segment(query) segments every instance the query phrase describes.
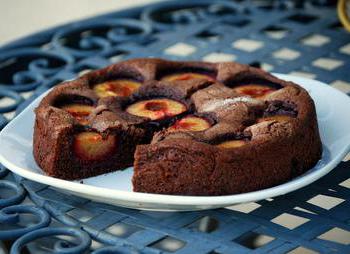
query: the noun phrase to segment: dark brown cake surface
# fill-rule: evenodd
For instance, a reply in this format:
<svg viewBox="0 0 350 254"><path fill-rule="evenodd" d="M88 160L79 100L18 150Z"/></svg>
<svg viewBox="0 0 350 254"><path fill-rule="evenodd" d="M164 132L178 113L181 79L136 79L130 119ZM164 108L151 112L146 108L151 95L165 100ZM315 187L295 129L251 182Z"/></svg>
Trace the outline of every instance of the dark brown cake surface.
<svg viewBox="0 0 350 254"><path fill-rule="evenodd" d="M259 69L235 63L176 62L158 59L134 59L112 65L106 68L91 72L75 80L64 83L56 87L45 96L36 110L36 116L34 134L34 158L47 175L69 180L84 178L118 170L134 165L134 175L132 180L135 191L152 193L194 195L224 195L252 191L280 184L301 174L315 165L321 156L322 146L319 135L315 107L311 98L305 90L296 84L281 80Z"/></svg>

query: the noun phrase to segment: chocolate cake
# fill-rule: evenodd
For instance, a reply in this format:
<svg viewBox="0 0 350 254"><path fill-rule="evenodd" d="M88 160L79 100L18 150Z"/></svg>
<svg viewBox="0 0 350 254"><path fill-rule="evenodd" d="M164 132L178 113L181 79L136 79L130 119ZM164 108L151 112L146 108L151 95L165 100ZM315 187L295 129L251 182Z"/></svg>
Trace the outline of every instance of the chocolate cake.
<svg viewBox="0 0 350 254"><path fill-rule="evenodd" d="M318 128L314 103L306 90L294 83L281 80L259 69L232 62L216 63L194 62L178 62L159 59L134 59L115 64L103 69L91 72L75 80L66 82L56 87L45 96L36 110L36 116L34 134L34 156L36 161L46 174L54 177L71 180L85 178L134 166L133 184L135 192L190 195L221 195L248 192L280 184L303 173L315 165L321 156L322 148Z"/></svg>

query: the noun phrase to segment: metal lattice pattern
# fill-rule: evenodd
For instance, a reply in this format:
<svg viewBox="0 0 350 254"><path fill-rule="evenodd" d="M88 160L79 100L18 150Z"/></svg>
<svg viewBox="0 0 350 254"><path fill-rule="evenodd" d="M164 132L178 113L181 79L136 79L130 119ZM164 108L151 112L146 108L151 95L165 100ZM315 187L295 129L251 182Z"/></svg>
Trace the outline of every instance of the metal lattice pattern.
<svg viewBox="0 0 350 254"><path fill-rule="evenodd" d="M124 59L138 57L161 57L177 60L236 61L262 67L269 71L305 76L321 80L345 92L350 93L350 36L340 26L333 6L320 6L321 1L306 2L303 7L290 1L180 1L168 2L106 15L59 27L17 41L0 48L0 114L0 129L38 95L62 81L73 78L89 70L99 68ZM245 253L340 253L350 253L350 171L350 161L341 164L327 176L307 187L287 195L244 206L236 206L229 209L182 213L161 213L140 211L100 204L84 199L60 193L49 187L23 179L10 173L5 168L0 168L0 240L16 240L11 248L12 253L19 253L22 248L41 254L49 249L66 253L80 253L86 251L101 253ZM28 197L34 202L35 206L27 204ZM321 198L327 202L318 202Z"/></svg>

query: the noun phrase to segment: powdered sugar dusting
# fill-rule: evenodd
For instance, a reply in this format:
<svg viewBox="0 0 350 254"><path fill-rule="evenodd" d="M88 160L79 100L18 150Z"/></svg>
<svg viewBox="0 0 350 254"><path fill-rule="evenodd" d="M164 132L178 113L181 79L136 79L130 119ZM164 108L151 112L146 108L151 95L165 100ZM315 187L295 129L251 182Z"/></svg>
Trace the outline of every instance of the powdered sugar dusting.
<svg viewBox="0 0 350 254"><path fill-rule="evenodd" d="M246 102L246 103L255 105L260 104L261 104L261 101L247 96L242 96L238 97L225 99L220 99L209 101L203 105L202 111L204 112L208 112L217 110L217 109L226 107L236 103L242 102Z"/></svg>

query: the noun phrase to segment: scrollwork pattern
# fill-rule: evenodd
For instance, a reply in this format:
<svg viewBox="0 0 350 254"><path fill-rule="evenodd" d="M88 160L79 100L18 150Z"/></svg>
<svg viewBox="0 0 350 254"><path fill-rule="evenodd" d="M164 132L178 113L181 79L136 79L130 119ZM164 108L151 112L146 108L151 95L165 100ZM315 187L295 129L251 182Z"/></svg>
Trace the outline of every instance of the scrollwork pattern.
<svg viewBox="0 0 350 254"><path fill-rule="evenodd" d="M0 208L1 208L17 204L22 201L25 197L26 193L25 189L20 185L8 180L0 180L0 188L7 189L9 189L15 194L5 198L0 198Z"/></svg>
<svg viewBox="0 0 350 254"><path fill-rule="evenodd" d="M122 19L109 19L98 22L89 23L91 22L75 24L56 33L51 42L56 50L67 52L77 58L82 58L105 53L111 48L113 44L118 43L131 41L137 43L147 38L147 36L151 34L151 26L136 20Z"/></svg>
<svg viewBox="0 0 350 254"><path fill-rule="evenodd" d="M20 214L30 214L34 215L37 220L35 223L30 225L26 227L20 227L14 228L16 229L11 228L7 230L0 229L0 240L15 239L29 232L31 232L44 227L48 226L50 222L50 217L48 213L43 209L38 207L27 205L15 205L9 206L4 208L0 210L0 224L4 225L8 224L13 225L17 224L20 220Z"/></svg>
<svg viewBox="0 0 350 254"><path fill-rule="evenodd" d="M230 16L235 15L243 10L242 6L231 2L217 2L213 3L212 1L202 1L198 2L178 2L172 5L166 4L154 6L148 8L142 14L142 18L146 21L152 23L156 27L161 30L165 30L172 29L178 25L186 25L203 22L216 18L222 18L226 16Z"/></svg>
<svg viewBox="0 0 350 254"><path fill-rule="evenodd" d="M43 84L44 80L51 75L56 73L73 63L73 58L66 54L54 52L55 51L46 51L41 49L31 48L19 48L21 49L11 50L4 52L0 52L0 91L9 90L21 92L34 90L34 89Z"/></svg>
<svg viewBox="0 0 350 254"><path fill-rule="evenodd" d="M91 244L91 239L87 233L81 230L76 228L66 227L59 227L57 228L42 228L26 234L21 237L15 241L11 249L11 254L17 254L21 253L21 249L27 244L36 240L43 237L58 236L58 235L62 236L69 236L74 238L74 244L70 242L63 240L58 240L55 244L52 253L73 254L83 253L88 250Z"/></svg>

